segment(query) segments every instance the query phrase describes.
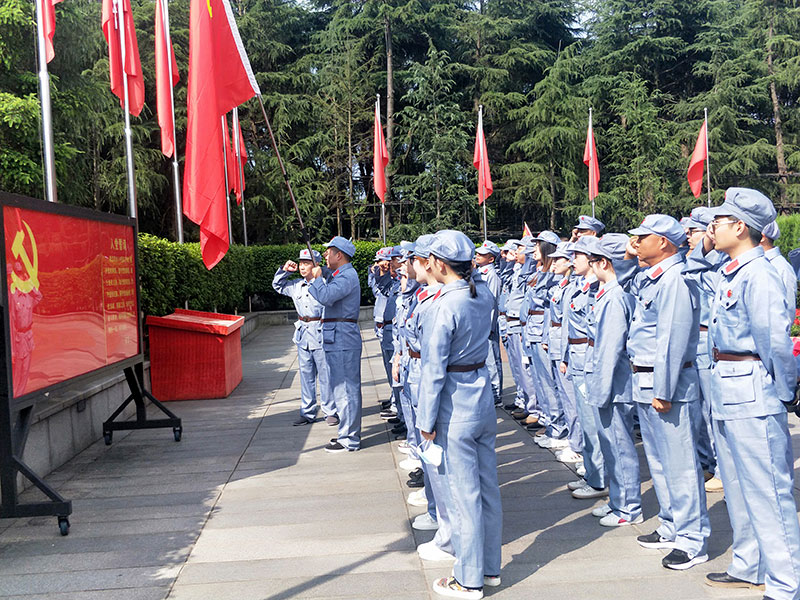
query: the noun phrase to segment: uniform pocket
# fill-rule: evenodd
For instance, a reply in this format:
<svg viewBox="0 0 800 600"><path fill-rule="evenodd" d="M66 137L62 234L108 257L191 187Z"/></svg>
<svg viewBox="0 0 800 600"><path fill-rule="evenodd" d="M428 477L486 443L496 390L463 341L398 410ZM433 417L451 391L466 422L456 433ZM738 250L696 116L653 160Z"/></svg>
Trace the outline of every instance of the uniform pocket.
<svg viewBox="0 0 800 600"><path fill-rule="evenodd" d="M651 370L650 372L642 372L634 373L633 377L634 385L641 389L653 389L654 385L654 374Z"/></svg>
<svg viewBox="0 0 800 600"><path fill-rule="evenodd" d="M327 344L333 344L335 341L335 323L323 323L323 342Z"/></svg>
<svg viewBox="0 0 800 600"><path fill-rule="evenodd" d="M721 361L716 364L714 373L717 377L719 397L724 405L731 405L748 403L756 401L755 386L755 379L757 375L755 371L756 363L752 361Z"/></svg>

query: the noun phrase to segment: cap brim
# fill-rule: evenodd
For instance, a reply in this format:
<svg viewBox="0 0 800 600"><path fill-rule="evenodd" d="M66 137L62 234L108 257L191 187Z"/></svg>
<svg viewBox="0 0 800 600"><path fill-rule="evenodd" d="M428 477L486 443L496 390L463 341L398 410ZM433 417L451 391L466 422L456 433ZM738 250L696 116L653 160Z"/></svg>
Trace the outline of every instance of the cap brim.
<svg viewBox="0 0 800 600"><path fill-rule="evenodd" d="M648 228L641 226L628 231L629 234L637 236L654 234L655 232Z"/></svg>

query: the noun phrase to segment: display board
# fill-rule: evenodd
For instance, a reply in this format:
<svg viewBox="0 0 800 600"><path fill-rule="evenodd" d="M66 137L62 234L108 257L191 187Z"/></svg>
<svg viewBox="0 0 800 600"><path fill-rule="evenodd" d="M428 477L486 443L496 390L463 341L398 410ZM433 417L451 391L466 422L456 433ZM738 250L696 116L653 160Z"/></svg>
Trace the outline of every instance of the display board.
<svg viewBox="0 0 800 600"><path fill-rule="evenodd" d="M0 195L6 279L3 291L4 306L8 308L6 322L6 364L10 363L9 398L17 398L46 390L75 378L127 361L140 355L136 262L136 227L134 219L11 195Z"/></svg>

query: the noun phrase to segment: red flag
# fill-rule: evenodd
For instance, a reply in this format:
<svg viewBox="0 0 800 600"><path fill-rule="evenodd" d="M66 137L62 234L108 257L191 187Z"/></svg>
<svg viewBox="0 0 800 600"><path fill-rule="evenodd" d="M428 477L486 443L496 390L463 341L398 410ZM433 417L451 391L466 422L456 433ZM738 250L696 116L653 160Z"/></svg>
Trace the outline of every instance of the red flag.
<svg viewBox="0 0 800 600"><path fill-rule="evenodd" d="M235 118L235 125L238 129L239 155L239 160L234 179L235 183L234 190L236 196L237 204L241 205L243 194L245 188L244 173L244 165L246 164L248 157L242 136L241 123Z"/></svg>
<svg viewBox="0 0 800 600"><path fill-rule="evenodd" d="M373 136L373 171L374 189L376 194L380 199L382 203L385 203L386 185L385 169L389 162L389 157L381 125L379 104L376 100L375 109L375 118Z"/></svg>
<svg viewBox="0 0 800 600"><path fill-rule="evenodd" d="M236 161L231 142L227 120L227 116L224 116L221 125L224 126L224 131L223 135L224 139L226 170L228 186L228 192L235 189L235 183L237 170L236 167Z"/></svg>
<svg viewBox="0 0 800 600"><path fill-rule="evenodd" d="M221 142L223 138L221 116L260 92L240 38L228 0L191 0L187 112L187 134L184 185L184 214L200 226L200 239L204 263L209 270L220 261L227 251L229 244L227 221L227 206L224 179L225 175Z"/></svg>
<svg viewBox="0 0 800 600"><path fill-rule="evenodd" d="M590 115L590 120L588 128L583 161L587 166L589 171L589 200L592 201L599 194L599 183L600 175L599 166L592 124Z"/></svg>
<svg viewBox="0 0 800 600"><path fill-rule="evenodd" d="M124 107L122 56L122 47L117 18L117 10L121 6L123 13L123 31L125 58L124 71L128 77L129 108L132 116L139 116L144 103L144 81L139 56L137 40L131 8L130 0L102 0L102 29L109 48L109 61L111 90L120 100L120 104Z"/></svg>
<svg viewBox="0 0 800 600"><path fill-rule="evenodd" d="M41 2L41 8L42 28L44 33L45 43L45 52L46 62L49 63L54 57L53 39L55 31L55 4L59 3L63 0L36 0Z"/></svg>
<svg viewBox="0 0 800 600"><path fill-rule="evenodd" d="M485 200L493 193L493 186L491 178L487 148L483 129L482 110L479 113L479 118L474 149L473 164L478 172L478 202L481 206Z"/></svg>
<svg viewBox="0 0 800 600"><path fill-rule="evenodd" d="M691 190L695 198L701 196L704 170L704 166L708 156L707 137L707 123L705 119L700 130L690 162L687 175Z"/></svg>
<svg viewBox="0 0 800 600"><path fill-rule="evenodd" d="M163 19L162 6L162 0L156 0L155 19L155 66L158 122L161 130L161 145L162 153L170 158L175 150L175 137L173 129L173 107L170 90L179 80L178 69L170 37ZM172 80L169 80L169 60L171 64ZM167 55L168 47L169 58Z"/></svg>
<svg viewBox="0 0 800 600"><path fill-rule="evenodd" d="M525 221L524 223L523 231L522 235L523 237L532 236L532 233L529 227Z"/></svg>

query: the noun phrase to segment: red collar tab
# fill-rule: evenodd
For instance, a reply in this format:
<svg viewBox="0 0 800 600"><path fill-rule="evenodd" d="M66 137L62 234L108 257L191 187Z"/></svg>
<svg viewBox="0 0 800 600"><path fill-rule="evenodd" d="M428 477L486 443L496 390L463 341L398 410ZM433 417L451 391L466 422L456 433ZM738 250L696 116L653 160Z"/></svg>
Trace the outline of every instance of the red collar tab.
<svg viewBox="0 0 800 600"><path fill-rule="evenodd" d="M428 296L428 294L427 290L423 290L425 291L420 291L418 294L418 299L420 302L425 300Z"/></svg>
<svg viewBox="0 0 800 600"><path fill-rule="evenodd" d="M487 274L489 269L488 266L485 266L481 268L480 272L483 274Z"/></svg>
<svg viewBox="0 0 800 600"><path fill-rule="evenodd" d="M591 286L591 282L587 282L582 289L582 292L588 292Z"/></svg>
<svg viewBox="0 0 800 600"><path fill-rule="evenodd" d="M729 274L739 266L738 258L728 264L725 268L726 275L727 274Z"/></svg>
<svg viewBox="0 0 800 600"><path fill-rule="evenodd" d="M339 273L339 269L337 269L337 270L333 272L332 277L336 277Z"/></svg>
<svg viewBox="0 0 800 600"><path fill-rule="evenodd" d="M559 287L563 288L564 287L568 284L568 279L564 278L559 284Z"/></svg>
<svg viewBox="0 0 800 600"><path fill-rule="evenodd" d="M656 270L648 274L648 277L652 280L654 280L660 277L664 272L664 270L659 266Z"/></svg>
<svg viewBox="0 0 800 600"><path fill-rule="evenodd" d="M406 318L409 319L413 318L414 313L413 312Z"/></svg>
<svg viewBox="0 0 800 600"><path fill-rule="evenodd" d="M435 295L434 294L433 300L435 300L439 297L441 293L441 288L440 291L439 289Z"/></svg>
<svg viewBox="0 0 800 600"><path fill-rule="evenodd" d="M600 289L596 296L597 301L598 300L604 295L606 291L604 287L603 289Z"/></svg>

